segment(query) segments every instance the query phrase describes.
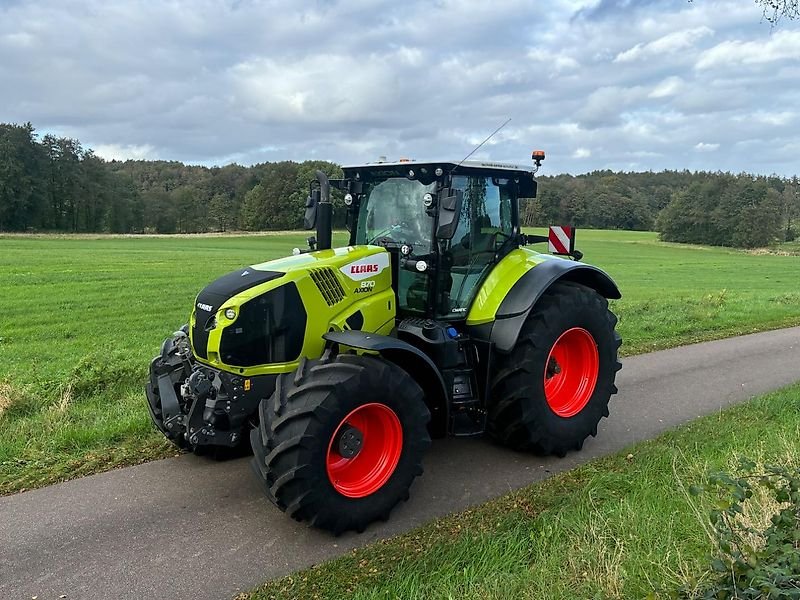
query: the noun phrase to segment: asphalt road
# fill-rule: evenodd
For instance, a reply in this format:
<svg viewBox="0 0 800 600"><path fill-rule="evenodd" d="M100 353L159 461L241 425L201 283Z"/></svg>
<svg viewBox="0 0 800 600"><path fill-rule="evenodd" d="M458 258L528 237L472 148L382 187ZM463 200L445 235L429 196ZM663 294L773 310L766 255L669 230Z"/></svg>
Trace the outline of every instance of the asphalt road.
<svg viewBox="0 0 800 600"><path fill-rule="evenodd" d="M350 549L412 528L436 517L473 505L657 434L676 425L800 379L800 327L684 347L625 359L618 381L620 392L612 401L611 418L604 420L597 438L588 440L583 450L564 459L536 457L509 451L478 439L451 439L435 442L426 460L426 474L414 483L410 501L397 508L388 523L371 526L363 535L350 534L336 538L292 521L268 503L251 476L246 458L221 464L188 455L88 477L0 499L0 599L58 598L65 594L67 599L124 598L221 599L251 588L266 579L280 576L346 552Z"/></svg>

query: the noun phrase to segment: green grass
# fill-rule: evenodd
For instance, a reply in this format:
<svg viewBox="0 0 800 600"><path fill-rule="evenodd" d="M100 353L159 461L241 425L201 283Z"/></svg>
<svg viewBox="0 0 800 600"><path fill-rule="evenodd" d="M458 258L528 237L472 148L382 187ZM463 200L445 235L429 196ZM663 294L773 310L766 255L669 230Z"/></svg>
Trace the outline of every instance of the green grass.
<svg viewBox="0 0 800 600"><path fill-rule="evenodd" d="M215 277L241 266L287 255L294 246L305 246L305 233L250 236L119 237L111 236L0 236L0 287L4 301L0 317L0 495L100 470L170 455L173 449L151 429L141 388L149 361L165 337L186 321L196 292ZM653 233L578 231L578 247L585 252L585 260L606 269L618 282L625 298L614 305L626 354L800 323L800 256L773 254L760 255L719 248L693 247L659 243ZM338 233L334 242L344 243L345 235Z"/></svg>
<svg viewBox="0 0 800 600"><path fill-rule="evenodd" d="M661 243L654 233L590 231L578 231L578 246L585 254L585 261L597 265L612 274L623 293L623 299L613 305L620 318L619 330L624 340L623 353L632 354L689 343L800 323L800 256L750 253L731 249Z"/></svg>
<svg viewBox="0 0 800 600"><path fill-rule="evenodd" d="M594 461L465 512L455 514L398 537L382 541L314 568L269 582L251 594L240 596L255 600L301 598L402 599L504 599L643 598L651 593L660 598L681 586L698 589L708 576L709 555L714 548L706 517L712 497L693 498L688 492L689 485L702 482L708 470L734 469L737 456L744 455L759 461L798 464L800 455L800 384L696 421L607 458ZM775 507L764 497L755 499L755 508L743 516L759 526Z"/></svg>

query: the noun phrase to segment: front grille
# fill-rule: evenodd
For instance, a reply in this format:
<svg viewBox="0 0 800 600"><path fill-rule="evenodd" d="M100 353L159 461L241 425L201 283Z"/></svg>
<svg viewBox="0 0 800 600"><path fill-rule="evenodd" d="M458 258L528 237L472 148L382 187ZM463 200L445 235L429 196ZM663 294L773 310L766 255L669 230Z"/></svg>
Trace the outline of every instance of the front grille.
<svg viewBox="0 0 800 600"><path fill-rule="evenodd" d="M220 341L220 356L224 364L240 367L292 362L300 356L304 341L307 316L302 299L295 284L290 282L271 290L244 303L240 306L236 321L223 329Z"/></svg>
<svg viewBox="0 0 800 600"><path fill-rule="evenodd" d="M310 272L311 277L328 305L332 306L343 300L345 295L344 290L335 275L332 269L328 268L322 268L318 269L311 269Z"/></svg>

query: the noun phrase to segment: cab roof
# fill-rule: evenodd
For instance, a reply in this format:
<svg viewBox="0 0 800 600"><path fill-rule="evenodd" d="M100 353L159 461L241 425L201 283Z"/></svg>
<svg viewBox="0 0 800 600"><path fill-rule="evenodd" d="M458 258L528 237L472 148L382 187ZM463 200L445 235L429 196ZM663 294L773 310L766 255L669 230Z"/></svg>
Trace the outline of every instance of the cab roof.
<svg viewBox="0 0 800 600"><path fill-rule="evenodd" d="M457 166L459 171L471 169L484 171L488 170L518 172L534 174L536 169L531 165L524 165L478 160L452 161L426 161L405 160L401 161L374 162L357 165L351 165L343 166L342 169L346 171L365 169L379 169L395 170L402 168L410 168L429 167L433 168L440 167L447 172L451 171Z"/></svg>

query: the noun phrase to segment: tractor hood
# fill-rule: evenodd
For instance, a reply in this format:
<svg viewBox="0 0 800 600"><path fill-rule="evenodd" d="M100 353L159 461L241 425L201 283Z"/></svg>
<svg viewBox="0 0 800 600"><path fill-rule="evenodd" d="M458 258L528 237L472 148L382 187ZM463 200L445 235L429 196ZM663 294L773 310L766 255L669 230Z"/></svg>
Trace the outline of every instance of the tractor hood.
<svg viewBox="0 0 800 600"><path fill-rule="evenodd" d="M283 276L283 272L278 272L257 270L252 267L248 267L227 274L211 283L198 294L195 304L196 310L213 314L230 298L248 289Z"/></svg>
<svg viewBox="0 0 800 600"><path fill-rule="evenodd" d="M375 268L382 270L388 266L388 253L383 247L368 245L359 245L305 253L282 258L255 265L251 268L258 271L288 273L300 269L305 271L312 268L319 268L330 267L338 269L347 276L352 275L350 267L351 263L360 263L373 256L375 260L366 260L368 264L375 264Z"/></svg>
<svg viewBox="0 0 800 600"><path fill-rule="evenodd" d="M245 300L261 291L252 289L294 272L307 273L309 269L329 267L336 268L344 275L355 281L359 281L370 275L374 275L389 266L389 255L383 248L376 246L359 246L317 251L278 259L243 268L224 275L205 287L198 295L195 301L198 322L206 320L218 312L227 301L235 296L242 295L241 300ZM251 291L256 293L245 293Z"/></svg>
<svg viewBox="0 0 800 600"><path fill-rule="evenodd" d="M347 325L351 327L370 319L364 311L358 311L352 303L374 297L384 289L392 299L390 258L386 249L376 246L359 246L322 250L300 254L246 267L222 276L203 289L196 298L190 321L190 338L194 356L209 365L242 373L252 368L291 363L297 360L303 348L310 343L321 343L321 335L339 320L351 318ZM394 315L393 303L383 303L390 315L375 314L372 326L376 328L391 320ZM349 314L351 304L358 315ZM309 315L316 316L309 325Z"/></svg>

